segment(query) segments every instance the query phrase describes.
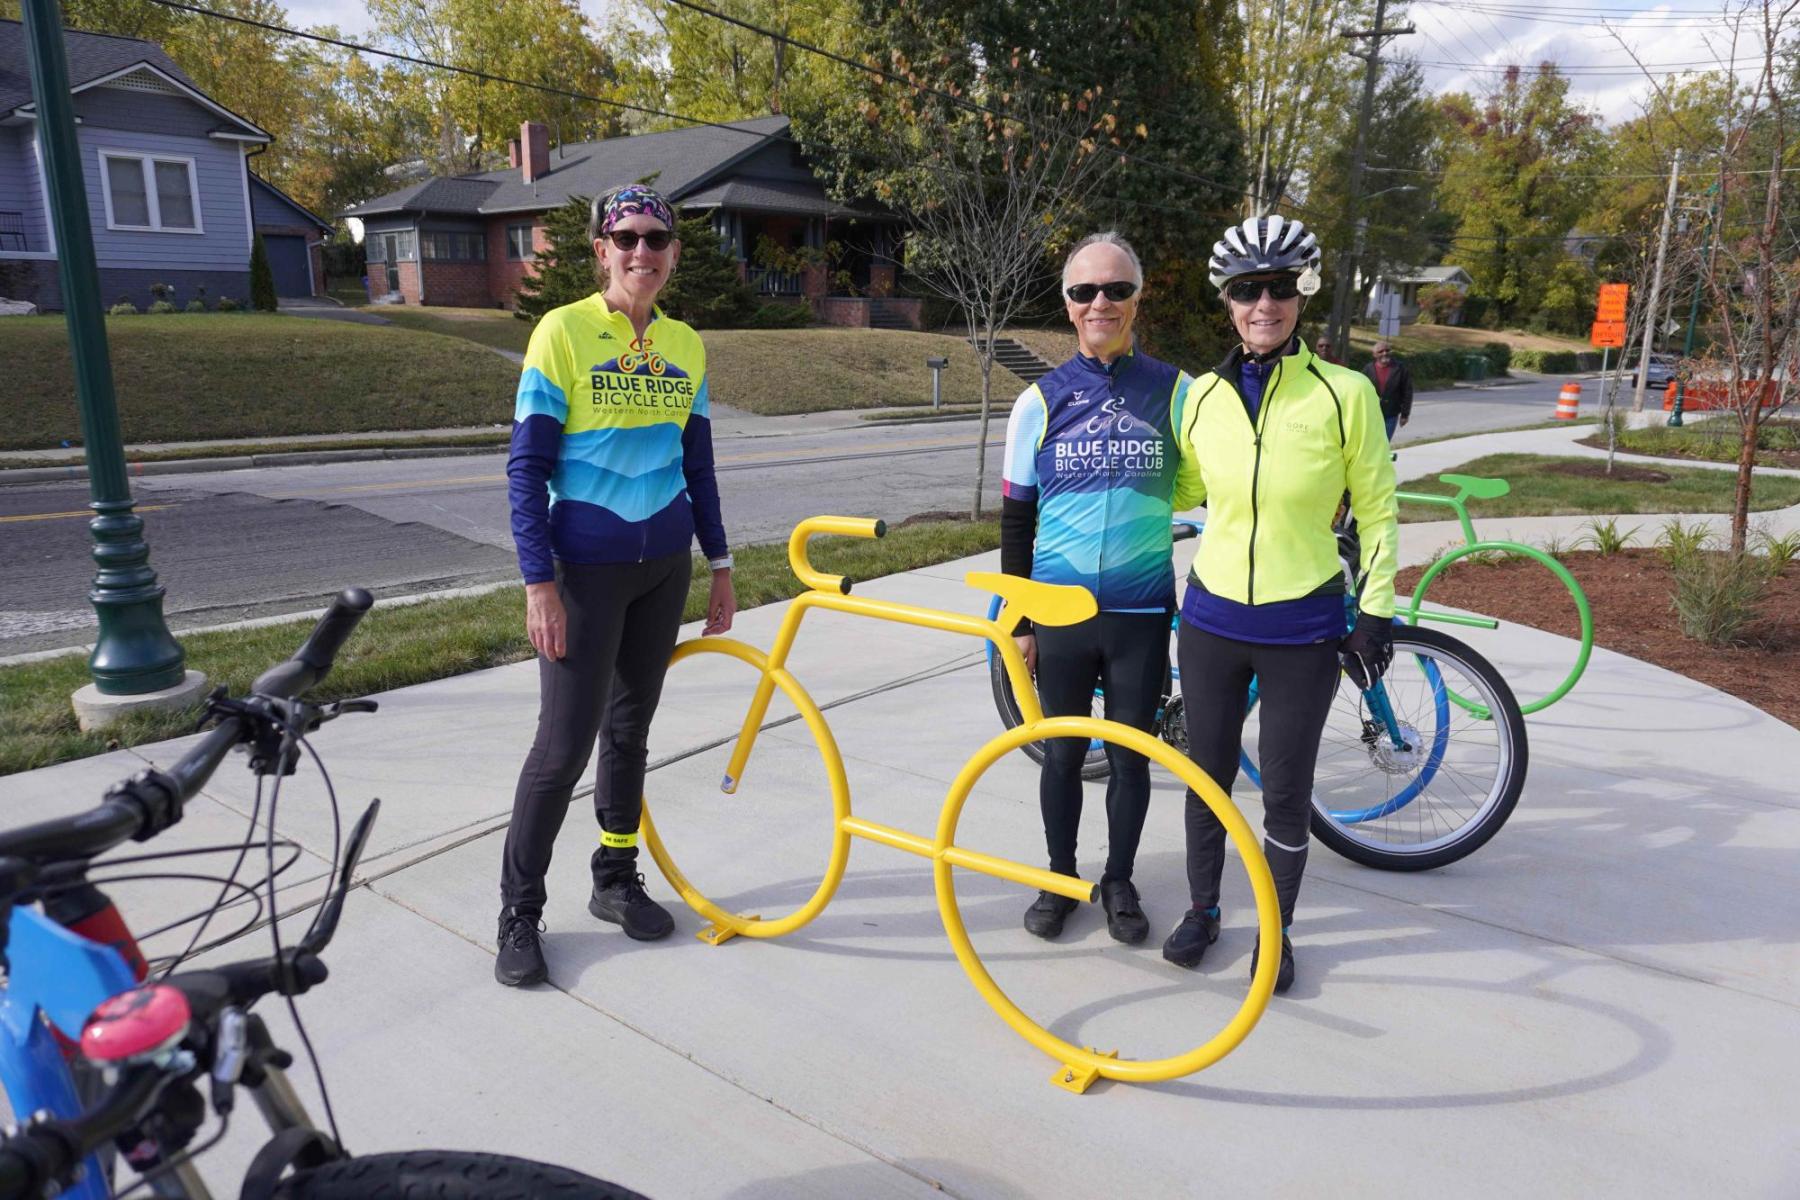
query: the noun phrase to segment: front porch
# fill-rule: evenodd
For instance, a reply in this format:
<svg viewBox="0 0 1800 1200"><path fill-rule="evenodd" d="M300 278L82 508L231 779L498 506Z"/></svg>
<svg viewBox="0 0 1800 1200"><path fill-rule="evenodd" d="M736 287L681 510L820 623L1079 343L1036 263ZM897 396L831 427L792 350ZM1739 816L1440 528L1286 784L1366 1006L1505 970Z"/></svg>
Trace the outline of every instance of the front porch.
<svg viewBox="0 0 1800 1200"><path fill-rule="evenodd" d="M720 207L713 212L712 225L727 250L737 259L742 275L761 297L808 303L822 323L858 327L922 329L922 301L894 296L901 269L899 223L891 217L850 212L803 214Z"/></svg>

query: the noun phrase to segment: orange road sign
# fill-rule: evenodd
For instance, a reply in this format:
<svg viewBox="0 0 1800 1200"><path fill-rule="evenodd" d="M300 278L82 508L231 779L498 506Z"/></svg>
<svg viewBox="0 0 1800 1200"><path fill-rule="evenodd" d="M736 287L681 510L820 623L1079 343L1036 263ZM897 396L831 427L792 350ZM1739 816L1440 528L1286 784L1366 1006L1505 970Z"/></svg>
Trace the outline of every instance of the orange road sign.
<svg viewBox="0 0 1800 1200"><path fill-rule="evenodd" d="M1610 321L1606 320L1596 320L1591 329L1590 342L1594 347L1621 348L1625 347L1626 325L1623 320Z"/></svg>
<svg viewBox="0 0 1800 1200"><path fill-rule="evenodd" d="M1621 323L1625 322L1629 284L1618 284L1601 284L1599 290L1596 318L1597 323Z"/></svg>

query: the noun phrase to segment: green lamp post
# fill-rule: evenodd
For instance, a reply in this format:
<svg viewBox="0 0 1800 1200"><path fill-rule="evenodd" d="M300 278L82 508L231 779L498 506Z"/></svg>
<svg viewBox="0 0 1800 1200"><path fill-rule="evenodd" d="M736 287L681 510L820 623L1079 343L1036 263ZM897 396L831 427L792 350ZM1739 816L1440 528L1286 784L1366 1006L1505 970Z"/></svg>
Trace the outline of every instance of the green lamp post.
<svg viewBox="0 0 1800 1200"><path fill-rule="evenodd" d="M128 485L82 167L77 139L58 0L21 0L37 116L38 135L48 188L91 492L93 556L98 568L89 596L98 616L99 634L89 665L95 688L105 696L137 696L182 687L186 676L183 650L168 631L162 612L164 590L149 562L149 551Z"/></svg>

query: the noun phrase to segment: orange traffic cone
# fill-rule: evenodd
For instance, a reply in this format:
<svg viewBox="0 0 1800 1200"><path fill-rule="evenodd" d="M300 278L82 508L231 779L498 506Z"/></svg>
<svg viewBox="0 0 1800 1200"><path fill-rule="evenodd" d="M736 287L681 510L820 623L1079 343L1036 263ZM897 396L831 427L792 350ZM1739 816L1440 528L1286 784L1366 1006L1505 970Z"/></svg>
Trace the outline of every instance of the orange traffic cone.
<svg viewBox="0 0 1800 1200"><path fill-rule="evenodd" d="M1578 418L1581 387L1578 382L1570 381L1564 384L1559 394L1555 416L1557 420L1572 420Z"/></svg>

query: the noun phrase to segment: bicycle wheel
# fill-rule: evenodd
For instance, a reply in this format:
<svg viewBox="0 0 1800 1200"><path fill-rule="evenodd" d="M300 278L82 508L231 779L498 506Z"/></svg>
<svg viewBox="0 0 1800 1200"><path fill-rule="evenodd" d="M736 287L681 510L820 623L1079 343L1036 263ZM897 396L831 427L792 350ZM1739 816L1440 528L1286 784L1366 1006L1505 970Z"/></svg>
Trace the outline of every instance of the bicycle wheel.
<svg viewBox="0 0 1800 1200"><path fill-rule="evenodd" d="M273 1196L289 1200L403 1200L426 1196L439 1200L534 1200L543 1196L568 1200L647 1200L641 1193L558 1166L494 1154L452 1151L407 1151L357 1157L300 1172L277 1183Z"/></svg>
<svg viewBox="0 0 1800 1200"><path fill-rule="evenodd" d="M1332 850L1363 865L1395 871L1425 870L1452 863L1478 850L1504 826L1521 793L1528 769L1528 745L1523 715L1508 685L1491 664L1455 639L1433 630L1395 627L1393 665L1375 688L1364 694L1344 679L1328 717L1315 776L1311 820L1312 832ZM1372 706L1387 703L1405 742L1398 748ZM1493 717L1475 717L1452 699L1466 697Z"/></svg>
<svg viewBox="0 0 1800 1200"><path fill-rule="evenodd" d="M989 646L990 681L995 703L1005 729L1012 729L1023 723L1023 717L1002 659ZM1081 769L1081 777L1085 780L1094 781L1106 778L1110 771L1104 744L1097 740L1090 740ZM1044 746L1041 741L1026 742L1021 748L1032 761L1041 764L1044 760ZM1095 719L1104 719L1104 693L1096 688L1090 714Z"/></svg>

